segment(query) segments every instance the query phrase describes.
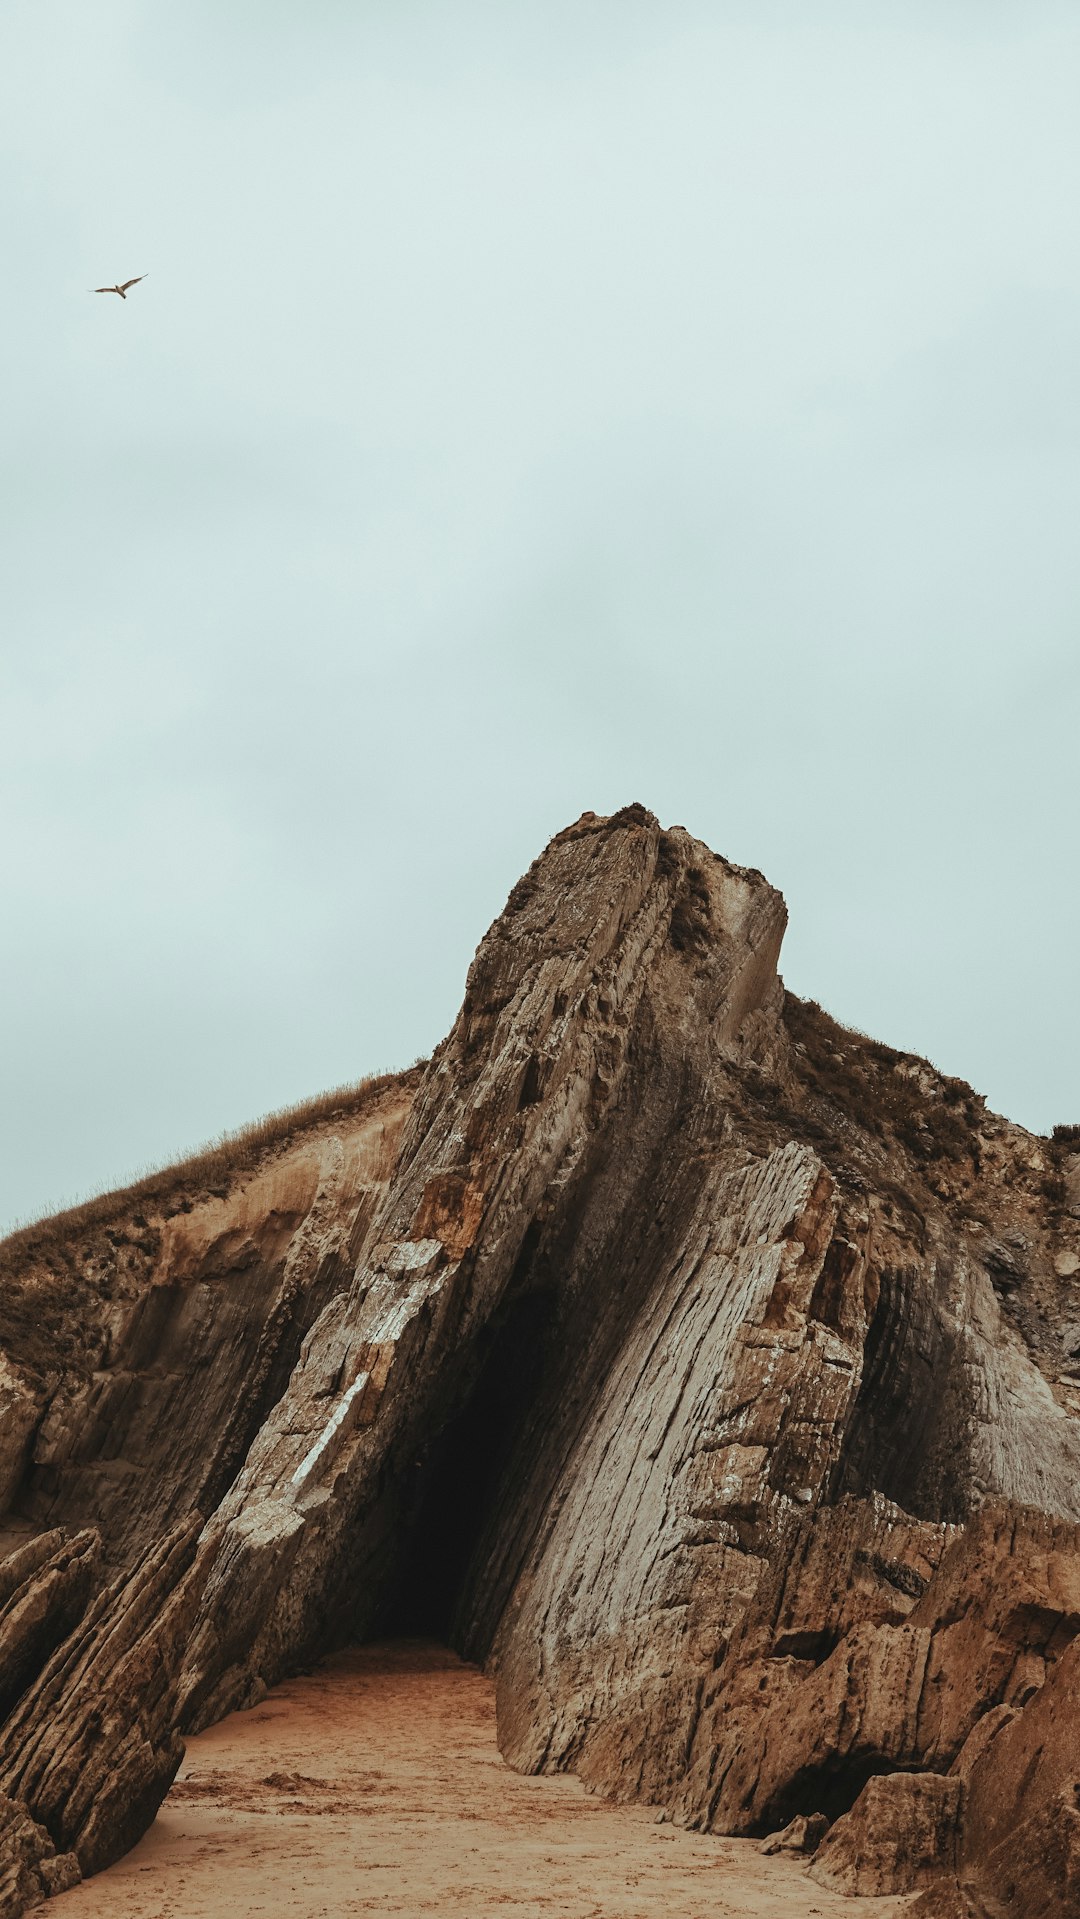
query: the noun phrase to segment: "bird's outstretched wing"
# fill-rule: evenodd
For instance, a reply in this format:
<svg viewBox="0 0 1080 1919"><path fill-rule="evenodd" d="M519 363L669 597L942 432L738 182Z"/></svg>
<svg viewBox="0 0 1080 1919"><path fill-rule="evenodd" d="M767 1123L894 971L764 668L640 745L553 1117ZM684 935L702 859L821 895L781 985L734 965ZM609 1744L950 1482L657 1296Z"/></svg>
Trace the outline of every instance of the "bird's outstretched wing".
<svg viewBox="0 0 1080 1919"><path fill-rule="evenodd" d="M125 293L127 289L145 279L149 275L141 275L128 280L121 284L118 290Z"/></svg>
<svg viewBox="0 0 1080 1919"><path fill-rule="evenodd" d="M116 292L117 288L114 286L106 286L93 289L92 290L97 293Z"/></svg>

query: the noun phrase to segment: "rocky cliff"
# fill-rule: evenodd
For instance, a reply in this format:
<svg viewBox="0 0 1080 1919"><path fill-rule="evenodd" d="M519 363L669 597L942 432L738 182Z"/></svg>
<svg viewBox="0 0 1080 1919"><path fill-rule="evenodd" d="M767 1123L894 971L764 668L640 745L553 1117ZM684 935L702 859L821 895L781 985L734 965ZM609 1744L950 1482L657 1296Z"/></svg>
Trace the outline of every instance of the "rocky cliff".
<svg viewBox="0 0 1080 1919"><path fill-rule="evenodd" d="M849 1030L785 992L777 971L786 909L768 883L635 807L560 833L517 887L475 956L456 1026L427 1065L297 1116L294 1125L19 1235L2 1248L0 1466L11 1555L0 1567L0 1856L11 1911L117 1855L149 1822L178 1764L182 1731L204 1726L330 1645L383 1632L436 1632L496 1669L503 1750L519 1768L575 1770L599 1791L657 1802L683 1824L762 1836L802 1815L830 1823L812 1871L848 1891L921 1890L928 1912L1050 1914L1080 1910L1080 1737L1075 1733L1080 1581L1080 1134L1038 1139L990 1113L967 1085Z"/></svg>

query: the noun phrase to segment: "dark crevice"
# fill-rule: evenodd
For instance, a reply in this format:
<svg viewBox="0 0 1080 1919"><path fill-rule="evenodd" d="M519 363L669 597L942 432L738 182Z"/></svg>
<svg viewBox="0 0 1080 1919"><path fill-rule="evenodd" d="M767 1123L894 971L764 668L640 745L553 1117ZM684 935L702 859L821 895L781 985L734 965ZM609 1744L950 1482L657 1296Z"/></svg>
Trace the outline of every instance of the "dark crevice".
<svg viewBox="0 0 1080 1919"><path fill-rule="evenodd" d="M372 1637L433 1637L462 1649L469 1634L470 1571L477 1547L498 1496L504 1469L531 1409L543 1367L554 1302L551 1292L528 1292L509 1303L500 1318L481 1333L471 1384L462 1402L420 1448L407 1469L400 1490L399 1536L403 1541L375 1619Z"/></svg>
<svg viewBox="0 0 1080 1919"><path fill-rule="evenodd" d="M786 1825L796 1816L823 1813L831 1823L849 1811L871 1778L892 1773L901 1768L880 1754L864 1752L845 1756L834 1755L826 1764L806 1768L794 1775L768 1803L753 1829L753 1836L763 1836Z"/></svg>
<svg viewBox="0 0 1080 1919"><path fill-rule="evenodd" d="M879 1298L865 1342L862 1379L853 1414L842 1481L835 1492L864 1497L876 1491L921 1519L959 1521L967 1515L957 1508L955 1464L964 1447L964 1418L945 1387L950 1375L950 1342L914 1267L882 1270Z"/></svg>

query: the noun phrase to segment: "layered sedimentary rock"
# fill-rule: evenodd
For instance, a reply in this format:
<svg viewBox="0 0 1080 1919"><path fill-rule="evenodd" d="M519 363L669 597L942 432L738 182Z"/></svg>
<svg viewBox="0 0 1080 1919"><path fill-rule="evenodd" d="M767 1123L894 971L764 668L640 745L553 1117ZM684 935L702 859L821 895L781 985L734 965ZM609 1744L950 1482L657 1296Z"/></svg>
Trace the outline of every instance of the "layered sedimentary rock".
<svg viewBox="0 0 1080 1919"><path fill-rule="evenodd" d="M100 1870L143 1835L174 1777L185 1749L175 1728L177 1683L206 1574L197 1554L200 1521L197 1513L168 1533L133 1570L102 1590L77 1627L52 1656L0 1731L0 1791L25 1807L62 1853L74 1853L84 1874Z"/></svg>
<svg viewBox="0 0 1080 1919"><path fill-rule="evenodd" d="M100 1538L95 1530L82 1531L69 1540L57 1529L34 1537L0 1564L0 1717L6 1716L44 1666L46 1660L80 1622L94 1587L100 1561Z"/></svg>
<svg viewBox="0 0 1080 1919"><path fill-rule="evenodd" d="M355 1239L361 1238L393 1161L416 1074L374 1082L335 1114L315 1113L238 1176L223 1149L135 1189L112 1208L100 1201L15 1236L0 1253L0 1331L7 1356L0 1364L0 1483L24 1520L39 1526L79 1526L89 1514L102 1536L109 1567L126 1565L193 1509L212 1510L231 1482L266 1414L282 1393L306 1333L326 1303L352 1276Z"/></svg>
<svg viewBox="0 0 1080 1919"><path fill-rule="evenodd" d="M1080 1137L1040 1140L990 1114L966 1085L845 1029L786 993L776 970L786 911L774 888L637 808L560 833L518 886L476 955L458 1022L427 1066L268 1148L218 1188L125 1203L10 1247L0 1449L14 1528L97 1526L111 1579L0 1732L0 1790L86 1872L132 1841L172 1776L179 1731L209 1723L334 1642L386 1631L437 1631L496 1668L503 1751L522 1768L574 1768L597 1790L661 1802L677 1819L716 1831L763 1834L812 1814L835 1822L815 1869L851 1887L977 1900L1013 1818L1031 1830L1030 1866L1008 1895L1015 1913L1067 1912L1075 1883L1080 1747L1069 1730L1080 1597ZM146 1592L165 1621L153 1697L141 1698ZM117 1760L109 1775L81 1763L93 1695ZM53 1311L60 1364L32 1340L35 1295Z"/></svg>

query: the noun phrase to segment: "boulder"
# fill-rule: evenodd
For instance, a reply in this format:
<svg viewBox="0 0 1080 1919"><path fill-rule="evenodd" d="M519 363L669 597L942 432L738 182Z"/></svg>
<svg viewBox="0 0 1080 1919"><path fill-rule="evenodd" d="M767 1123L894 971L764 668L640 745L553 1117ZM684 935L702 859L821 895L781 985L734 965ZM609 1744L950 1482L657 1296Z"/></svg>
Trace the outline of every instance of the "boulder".
<svg viewBox="0 0 1080 1919"><path fill-rule="evenodd" d="M782 1830L769 1836L760 1842L759 1849L763 1854L789 1853L803 1855L812 1855L817 1851L828 1829L828 1821L822 1813L796 1817Z"/></svg>
<svg viewBox="0 0 1080 1919"><path fill-rule="evenodd" d="M81 1882L82 1875L77 1855L73 1852L42 1858L38 1868L43 1888L47 1897L52 1897L69 1890Z"/></svg>
<svg viewBox="0 0 1080 1919"><path fill-rule="evenodd" d="M31 1819L24 1806L0 1793L0 1913L7 1919L18 1919L23 1912L41 1903L46 1893L42 1872L47 1862L55 1858L55 1849L48 1834Z"/></svg>
<svg viewBox="0 0 1080 1919"><path fill-rule="evenodd" d="M956 1870L963 1788L959 1780L930 1773L896 1773L870 1778L851 1810L831 1826L810 1868L810 1876L826 1889L849 1895L876 1896L910 1893Z"/></svg>

